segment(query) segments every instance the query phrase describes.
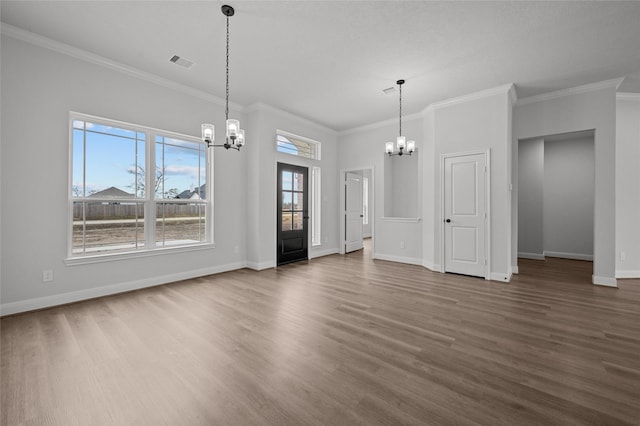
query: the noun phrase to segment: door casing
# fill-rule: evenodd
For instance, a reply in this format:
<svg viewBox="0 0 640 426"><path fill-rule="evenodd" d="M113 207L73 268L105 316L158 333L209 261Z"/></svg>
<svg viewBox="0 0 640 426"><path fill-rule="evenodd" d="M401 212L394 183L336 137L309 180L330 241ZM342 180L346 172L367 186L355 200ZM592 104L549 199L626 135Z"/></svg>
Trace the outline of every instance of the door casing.
<svg viewBox="0 0 640 426"><path fill-rule="evenodd" d="M375 257L376 212L375 213L376 194L375 169L373 165L368 165L366 166L349 168L340 170L339 178L340 186L340 198L339 225L340 229L339 240L339 254L345 254L345 246L346 242L345 235L345 210L346 206L345 201L345 187L344 185L346 173L351 172L355 172L363 170L371 170L371 177L369 183L369 190L371 193L372 200L369 205L371 221L371 258Z"/></svg>
<svg viewBox="0 0 640 426"><path fill-rule="evenodd" d="M277 172L276 187L276 263L278 266L284 264L302 260L307 260L309 256L309 205L308 201L309 195L309 167L278 162L276 168ZM282 193L281 182L283 170L289 170L295 173L304 173L303 192L303 221L302 219L303 226L301 230L284 231L290 233L290 240L297 239L302 239L302 248L294 251L300 252L296 258L294 252L284 253L284 242L281 219Z"/></svg>
<svg viewBox="0 0 640 426"><path fill-rule="evenodd" d="M345 252L349 252L356 251L363 248L363 227L362 223L363 215L363 210L362 175L351 172L347 172L345 175ZM357 230L355 227L355 223L351 226L351 222L358 222L359 226L359 231L353 240L349 237L350 231ZM360 190L355 194L349 189L350 184L356 180ZM350 196L359 197L359 200L355 200L359 208L360 209L349 210L350 207L357 207L353 205L354 200Z"/></svg>

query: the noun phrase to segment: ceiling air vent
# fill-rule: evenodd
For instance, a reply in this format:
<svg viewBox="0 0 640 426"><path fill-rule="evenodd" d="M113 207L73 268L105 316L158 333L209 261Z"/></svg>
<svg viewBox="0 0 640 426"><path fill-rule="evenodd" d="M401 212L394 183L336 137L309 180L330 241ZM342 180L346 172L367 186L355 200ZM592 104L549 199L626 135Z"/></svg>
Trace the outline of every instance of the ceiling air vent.
<svg viewBox="0 0 640 426"><path fill-rule="evenodd" d="M187 68L187 69L193 66L194 64L193 62L185 58L181 58L180 56L176 55L174 55L174 56L170 58L170 62L174 63L183 67Z"/></svg>
<svg viewBox="0 0 640 426"><path fill-rule="evenodd" d="M395 93L396 89L395 87L388 87L390 88L383 89L383 92L388 95Z"/></svg>

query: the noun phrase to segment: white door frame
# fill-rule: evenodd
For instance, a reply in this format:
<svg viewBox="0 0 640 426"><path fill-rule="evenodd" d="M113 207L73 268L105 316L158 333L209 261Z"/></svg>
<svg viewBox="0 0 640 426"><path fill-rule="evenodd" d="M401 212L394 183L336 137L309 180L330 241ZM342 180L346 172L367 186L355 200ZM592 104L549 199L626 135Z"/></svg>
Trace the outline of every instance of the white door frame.
<svg viewBox="0 0 640 426"><path fill-rule="evenodd" d="M483 151L470 151L454 153L441 154L440 163L440 221L439 231L440 235L440 272L445 273L445 225L445 159L473 155L485 155L486 160L485 187L485 204L486 208L485 231L485 239L486 261L484 279L490 281L491 273L491 233L490 184L491 167L490 158L490 149Z"/></svg>
<svg viewBox="0 0 640 426"><path fill-rule="evenodd" d="M371 211L371 238L372 242L371 253L372 259L375 252L375 229L376 225L375 206L375 170L373 165L356 167L340 169L339 179L340 195L339 224L340 222L339 251L340 254L345 254L345 247L346 243L345 232L345 195L346 197L345 188L346 173L351 172L355 172L370 169L371 171L371 178L369 184L369 191L371 192L372 202L369 206L369 210Z"/></svg>

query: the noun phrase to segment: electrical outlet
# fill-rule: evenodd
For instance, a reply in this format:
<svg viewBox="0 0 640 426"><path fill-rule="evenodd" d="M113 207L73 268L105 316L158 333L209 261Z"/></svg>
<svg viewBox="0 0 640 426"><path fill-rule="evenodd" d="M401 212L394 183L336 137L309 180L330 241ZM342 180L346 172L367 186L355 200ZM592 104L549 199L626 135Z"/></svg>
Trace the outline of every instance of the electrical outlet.
<svg viewBox="0 0 640 426"><path fill-rule="evenodd" d="M400 248L403 249L405 248L405 243L404 241L400 241Z"/></svg>
<svg viewBox="0 0 640 426"><path fill-rule="evenodd" d="M50 270L43 270L42 273L42 282L51 282L54 280L53 271L53 270L48 269Z"/></svg>
<svg viewBox="0 0 640 426"><path fill-rule="evenodd" d="M625 261L626 259L626 254L623 250L621 253L620 251L620 261Z"/></svg>

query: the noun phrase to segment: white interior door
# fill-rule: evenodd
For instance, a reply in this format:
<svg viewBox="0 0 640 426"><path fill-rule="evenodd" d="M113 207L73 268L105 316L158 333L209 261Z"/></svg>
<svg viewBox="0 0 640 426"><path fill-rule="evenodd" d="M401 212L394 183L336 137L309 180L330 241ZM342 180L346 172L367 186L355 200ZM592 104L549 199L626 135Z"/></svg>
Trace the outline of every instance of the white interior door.
<svg viewBox="0 0 640 426"><path fill-rule="evenodd" d="M486 154L475 154L447 157L444 161L444 229L445 271L481 277L486 277L486 177Z"/></svg>
<svg viewBox="0 0 640 426"><path fill-rule="evenodd" d="M354 173L346 173L345 192L345 253L363 249L363 199L362 176Z"/></svg>

